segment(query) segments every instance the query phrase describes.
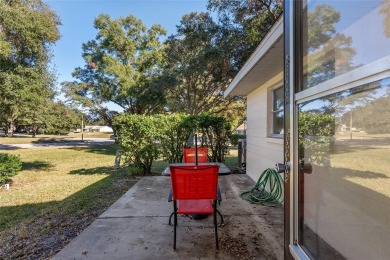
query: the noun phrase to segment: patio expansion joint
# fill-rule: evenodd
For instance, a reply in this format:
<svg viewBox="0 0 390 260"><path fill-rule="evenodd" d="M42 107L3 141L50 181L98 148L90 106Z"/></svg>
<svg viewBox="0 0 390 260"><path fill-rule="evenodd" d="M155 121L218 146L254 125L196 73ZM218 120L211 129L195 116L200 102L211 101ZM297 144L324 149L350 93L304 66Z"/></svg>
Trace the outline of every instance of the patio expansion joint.
<svg viewBox="0 0 390 260"><path fill-rule="evenodd" d="M157 218L155 217L161 218L159 217L168 218L169 216L170 215L165 216L157 215L150 215L148 216L114 216L100 217L96 218L100 220L107 219L122 219L139 218Z"/></svg>
<svg viewBox="0 0 390 260"><path fill-rule="evenodd" d="M253 213L237 214L221 214L224 216L267 216L280 215L284 215L283 211L282 213L266 213L268 214L263 213L255 214L257 213Z"/></svg>
<svg viewBox="0 0 390 260"><path fill-rule="evenodd" d="M112 219L123 219L142 218L167 218L171 217L168 215L148 215L146 216L105 216L96 218L99 220ZM233 216L238 217L245 217L258 216L275 215L284 215L282 214L275 213L271 214L256 214L251 213L247 214L223 214L224 217L229 217Z"/></svg>

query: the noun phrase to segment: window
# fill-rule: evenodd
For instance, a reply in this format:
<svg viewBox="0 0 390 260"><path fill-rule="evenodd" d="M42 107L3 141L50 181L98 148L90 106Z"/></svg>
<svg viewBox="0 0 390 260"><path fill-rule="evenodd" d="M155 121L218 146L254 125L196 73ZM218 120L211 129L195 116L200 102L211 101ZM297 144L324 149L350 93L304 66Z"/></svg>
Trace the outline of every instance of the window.
<svg viewBox="0 0 390 260"><path fill-rule="evenodd" d="M271 103L272 107L271 112L271 136L273 136L277 137L284 134L284 94L283 87L280 87L273 90L272 91L272 99Z"/></svg>

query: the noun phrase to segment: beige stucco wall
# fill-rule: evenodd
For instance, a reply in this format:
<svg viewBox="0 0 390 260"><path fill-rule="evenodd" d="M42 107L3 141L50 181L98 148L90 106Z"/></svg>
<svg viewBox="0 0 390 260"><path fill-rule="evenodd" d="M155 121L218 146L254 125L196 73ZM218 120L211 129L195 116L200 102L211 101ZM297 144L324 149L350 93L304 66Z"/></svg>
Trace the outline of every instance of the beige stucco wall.
<svg viewBox="0 0 390 260"><path fill-rule="evenodd" d="M269 112L267 108L269 96L268 91L273 88L281 86L282 77L282 73L279 74L252 92L247 97L247 155L246 153L247 165L246 172L253 180L257 181L261 173L268 168L274 167L276 162L283 162L283 140L279 138L272 138L268 136L268 124Z"/></svg>

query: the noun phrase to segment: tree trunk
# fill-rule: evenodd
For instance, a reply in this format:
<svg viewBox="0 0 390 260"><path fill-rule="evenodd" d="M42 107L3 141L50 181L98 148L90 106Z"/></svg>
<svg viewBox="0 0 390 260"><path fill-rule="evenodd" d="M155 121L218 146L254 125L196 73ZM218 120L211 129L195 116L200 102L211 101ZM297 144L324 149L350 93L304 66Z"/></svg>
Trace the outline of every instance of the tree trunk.
<svg viewBox="0 0 390 260"><path fill-rule="evenodd" d="M10 120L12 121L8 122L6 129L6 136L11 137L13 137L14 130L15 124L14 120Z"/></svg>
<svg viewBox="0 0 390 260"><path fill-rule="evenodd" d="M38 131L39 125L35 123L33 123L32 126L32 137L35 138L37 133L38 133Z"/></svg>
<svg viewBox="0 0 390 260"><path fill-rule="evenodd" d="M119 140L119 136L117 136L116 130L111 126L113 125L109 126L112 127L113 131L114 138L115 144L120 144Z"/></svg>

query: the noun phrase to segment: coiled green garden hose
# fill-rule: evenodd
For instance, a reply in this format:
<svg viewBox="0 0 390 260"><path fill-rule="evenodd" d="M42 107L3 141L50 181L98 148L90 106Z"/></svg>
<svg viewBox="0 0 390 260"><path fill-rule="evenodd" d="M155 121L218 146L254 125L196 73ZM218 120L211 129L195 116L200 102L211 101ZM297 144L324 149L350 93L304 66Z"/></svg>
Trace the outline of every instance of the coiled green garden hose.
<svg viewBox="0 0 390 260"><path fill-rule="evenodd" d="M255 204L259 204L272 207L276 207L282 205L283 199L282 201L283 191L283 180L279 173L273 168L268 168L260 175L259 179L256 184L251 190L241 193L240 196L243 199ZM265 189L268 188L268 191Z"/></svg>

